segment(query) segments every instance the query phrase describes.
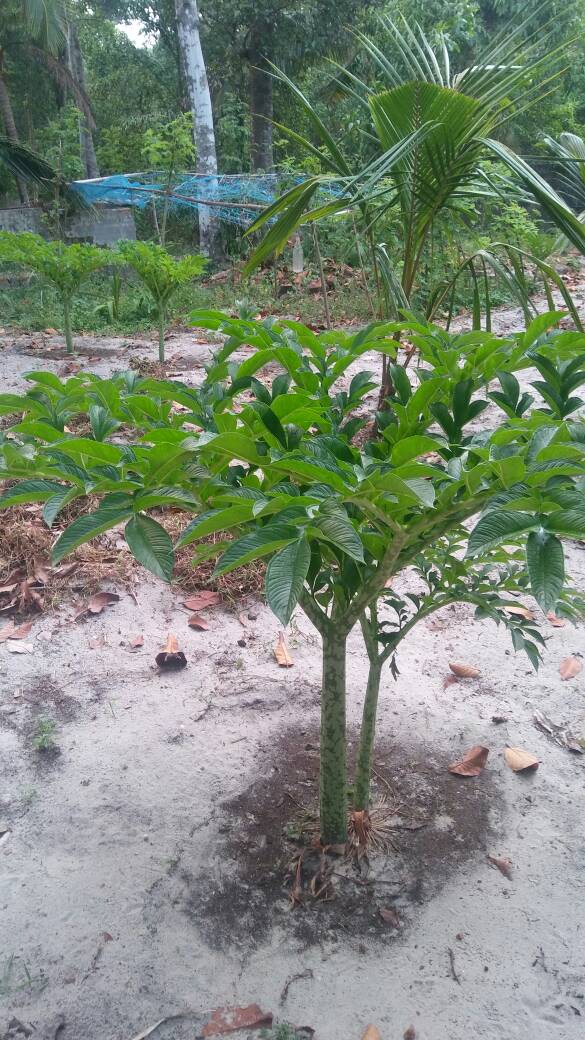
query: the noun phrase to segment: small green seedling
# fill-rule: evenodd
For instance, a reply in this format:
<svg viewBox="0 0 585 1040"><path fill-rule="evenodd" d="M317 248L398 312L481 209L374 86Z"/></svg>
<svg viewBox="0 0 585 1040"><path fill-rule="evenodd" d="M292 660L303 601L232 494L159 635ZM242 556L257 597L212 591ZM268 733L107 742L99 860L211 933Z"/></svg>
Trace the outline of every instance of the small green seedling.
<svg viewBox="0 0 585 1040"><path fill-rule="evenodd" d="M57 728L55 722L49 719L39 719L36 728L33 739L33 746L36 751L47 751L55 749L58 745L56 739Z"/></svg>

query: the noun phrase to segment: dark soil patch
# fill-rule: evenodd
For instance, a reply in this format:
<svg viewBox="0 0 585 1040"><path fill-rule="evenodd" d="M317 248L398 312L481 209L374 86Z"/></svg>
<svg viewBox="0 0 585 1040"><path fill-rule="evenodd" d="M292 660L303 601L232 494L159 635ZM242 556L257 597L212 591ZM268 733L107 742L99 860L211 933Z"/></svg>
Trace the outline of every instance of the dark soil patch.
<svg viewBox="0 0 585 1040"><path fill-rule="evenodd" d="M416 906L429 901L466 863L486 852L490 833L490 809L497 802L495 782L488 769L479 779L457 778L448 773L449 754L425 748L380 747L376 757L377 778L372 803L384 802L393 808L386 831L388 852L372 852L368 862L328 856L325 862L317 848L318 732L307 730L300 740L298 730L285 732L271 751L268 768L239 796L223 804L224 816L211 879L192 877L187 868L188 852L177 871L184 890L178 901L202 930L211 947L226 948L236 943L253 944L278 925L307 945L324 940L350 937L396 941L412 921ZM323 888L323 868L330 873L324 891L328 899L315 899L312 890ZM290 898L295 876L300 883L299 901L294 909ZM396 911L395 927L392 913L384 920L379 911L391 908ZM304 855L299 874L295 875L300 852Z"/></svg>

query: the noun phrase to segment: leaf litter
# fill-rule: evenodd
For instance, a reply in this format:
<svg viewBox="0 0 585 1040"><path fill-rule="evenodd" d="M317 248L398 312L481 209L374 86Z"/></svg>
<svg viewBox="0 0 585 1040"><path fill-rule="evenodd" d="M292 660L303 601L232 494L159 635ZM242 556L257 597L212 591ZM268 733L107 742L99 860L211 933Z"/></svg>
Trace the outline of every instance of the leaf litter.
<svg viewBox="0 0 585 1040"><path fill-rule="evenodd" d="M155 660L159 669L163 670L176 671L186 667L187 661L184 652L180 651L177 637L169 633L164 650L157 654Z"/></svg>
<svg viewBox="0 0 585 1040"><path fill-rule="evenodd" d="M450 773L465 777L478 777L486 764L489 753L489 749L480 745L476 745L466 752L462 759L454 763L450 764L448 768Z"/></svg>
<svg viewBox="0 0 585 1040"><path fill-rule="evenodd" d="M573 678L581 672L583 667L582 661L576 656L572 655L562 660L559 667L559 672L562 680L565 681Z"/></svg>
<svg viewBox="0 0 585 1040"><path fill-rule="evenodd" d="M535 711L533 717L534 722L537 727L561 746L573 752L582 754L584 749L579 738L566 727L560 724L556 724L546 715L543 712Z"/></svg>
<svg viewBox="0 0 585 1040"><path fill-rule="evenodd" d="M476 678L481 674L480 669L474 666L459 662L450 662L449 667L452 673L458 678Z"/></svg>
<svg viewBox="0 0 585 1040"><path fill-rule="evenodd" d="M506 857L496 857L488 854L487 858L489 863L496 869L498 869L508 880L512 880L512 860Z"/></svg>
<svg viewBox="0 0 585 1040"><path fill-rule="evenodd" d="M536 770L540 763L538 758L531 753L519 748L513 747L507 747L504 751L504 758L508 766L515 772L520 772Z"/></svg>
<svg viewBox="0 0 585 1040"><path fill-rule="evenodd" d="M277 643L274 649L274 655L279 666L283 668L288 668L292 667L294 663L287 646L284 635L284 632L280 631L278 638Z"/></svg>

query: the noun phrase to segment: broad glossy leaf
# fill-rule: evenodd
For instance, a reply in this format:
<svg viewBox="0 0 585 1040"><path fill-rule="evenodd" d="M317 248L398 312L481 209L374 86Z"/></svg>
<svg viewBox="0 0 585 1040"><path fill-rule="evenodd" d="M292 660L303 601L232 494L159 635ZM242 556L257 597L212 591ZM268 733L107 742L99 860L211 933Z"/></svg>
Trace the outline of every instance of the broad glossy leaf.
<svg viewBox="0 0 585 1040"><path fill-rule="evenodd" d="M19 504L31 502L43 502L49 499L54 495L68 489L64 489L62 485L54 481L42 479L33 479L23 481L5 491L0 497L0 509Z"/></svg>
<svg viewBox="0 0 585 1040"><path fill-rule="evenodd" d="M152 518L144 514L137 514L130 519L125 528L125 537L128 545L136 560L158 577L168 582L171 580L174 563L174 553L171 538L163 527Z"/></svg>
<svg viewBox="0 0 585 1040"><path fill-rule="evenodd" d="M515 541L516 536L540 526L540 521L535 517L528 514L502 510L498 510L489 513L482 518L470 534L467 551L467 556L472 556L485 551L505 541Z"/></svg>
<svg viewBox="0 0 585 1040"><path fill-rule="evenodd" d="M277 551L299 538L299 532L297 528L287 525L274 523L252 532L232 542L219 560L214 571L214 575L218 576L229 572L245 564Z"/></svg>
<svg viewBox="0 0 585 1040"><path fill-rule="evenodd" d="M130 517L133 511L131 503L126 509L119 505L102 508L93 513L78 518L61 534L52 550L52 560L55 564L79 546L110 529Z"/></svg>
<svg viewBox="0 0 585 1040"><path fill-rule="evenodd" d="M311 559L311 552L308 540L303 536L301 539L285 547L273 556L268 565L265 584L267 602L273 612L283 625L287 625L301 594Z"/></svg>
<svg viewBox="0 0 585 1040"><path fill-rule="evenodd" d="M529 533L526 546L526 558L532 593L540 606L545 613L554 610L562 590L565 576L563 547L558 538L541 529Z"/></svg>

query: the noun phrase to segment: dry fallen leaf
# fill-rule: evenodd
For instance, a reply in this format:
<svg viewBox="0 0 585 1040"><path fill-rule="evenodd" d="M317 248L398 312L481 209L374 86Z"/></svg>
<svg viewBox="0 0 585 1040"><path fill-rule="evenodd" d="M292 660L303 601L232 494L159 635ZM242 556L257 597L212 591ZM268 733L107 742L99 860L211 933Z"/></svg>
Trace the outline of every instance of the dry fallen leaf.
<svg viewBox="0 0 585 1040"><path fill-rule="evenodd" d="M15 642L7 642L7 650L12 653L21 654L33 654L33 646L30 644Z"/></svg>
<svg viewBox="0 0 585 1040"><path fill-rule="evenodd" d="M188 625L193 628L200 630L208 630L210 627L208 623L201 616L197 614L192 614L188 619Z"/></svg>
<svg viewBox="0 0 585 1040"><path fill-rule="evenodd" d="M510 880L512 879L512 863L511 859L503 857L495 857L488 854L487 858L491 865L500 871L504 876Z"/></svg>
<svg viewBox="0 0 585 1040"><path fill-rule="evenodd" d="M32 622L27 622L17 627L12 622L0 629L0 642L3 642L7 640L17 640L26 638L29 634L32 628Z"/></svg>
<svg viewBox="0 0 585 1040"><path fill-rule="evenodd" d="M362 1040L382 1040L381 1034L378 1028L375 1025L371 1024L367 1026L367 1027L362 1037Z"/></svg>
<svg viewBox="0 0 585 1040"><path fill-rule="evenodd" d="M35 579L42 584L48 584L50 580L51 566L41 559L34 559L34 569L33 571Z"/></svg>
<svg viewBox="0 0 585 1040"><path fill-rule="evenodd" d="M507 747L504 751L504 757L507 764L514 772L520 772L530 770L536 770L539 765L539 760L533 754L518 748L512 747Z"/></svg>
<svg viewBox="0 0 585 1040"><path fill-rule="evenodd" d="M144 636L141 634L135 636L130 639L129 644L130 648L134 649L142 647L144 644Z"/></svg>
<svg viewBox="0 0 585 1040"><path fill-rule="evenodd" d="M293 662L286 644L283 632L280 632L276 646L274 649L274 654L279 666L285 668L293 667Z"/></svg>
<svg viewBox="0 0 585 1040"><path fill-rule="evenodd" d="M107 641L103 633L98 636L89 639L88 644L91 649L96 649L107 646Z"/></svg>
<svg viewBox="0 0 585 1040"><path fill-rule="evenodd" d="M403 1035L403 1040L416 1040L416 1032L414 1026L409 1026Z"/></svg>
<svg viewBox="0 0 585 1040"><path fill-rule="evenodd" d="M453 674L459 678L477 678L480 674L480 670L473 666L458 662L450 662L449 667Z"/></svg>
<svg viewBox="0 0 585 1040"><path fill-rule="evenodd" d="M566 625L565 619L561 618L554 614L554 612L549 612L546 616L551 625L558 628L563 627Z"/></svg>
<svg viewBox="0 0 585 1040"><path fill-rule="evenodd" d="M583 667L581 660L575 656L569 656L561 661L559 668L560 675L562 680L568 680L580 673Z"/></svg>
<svg viewBox="0 0 585 1040"><path fill-rule="evenodd" d="M521 605L509 605L504 608L506 613L522 617L527 620L534 620L535 614L528 608Z"/></svg>
<svg viewBox="0 0 585 1040"><path fill-rule="evenodd" d="M165 670L179 670L187 666L187 661L184 653L179 650L177 637L169 633L167 638L167 642L163 651L156 655L155 661L159 668Z"/></svg>
<svg viewBox="0 0 585 1040"><path fill-rule="evenodd" d="M399 929L402 927L400 919L397 910L393 907L383 907L379 909L379 914L384 922L394 928Z"/></svg>
<svg viewBox="0 0 585 1040"><path fill-rule="evenodd" d="M578 737L567 728L555 723L547 716L543 712L535 711L533 716L535 724L558 744L572 751L580 754L584 754L584 748L582 747Z"/></svg>
<svg viewBox="0 0 585 1040"><path fill-rule="evenodd" d="M262 1012L257 1003L246 1007L225 1007L216 1009L208 1022L203 1028L200 1035L204 1038L223 1035L245 1029L256 1029L262 1027L270 1028L273 1021L273 1014Z"/></svg>
<svg viewBox="0 0 585 1040"><path fill-rule="evenodd" d="M95 615L99 614L103 611L105 607L119 601L121 597L116 593L105 591L94 594L87 602L74 617L74 621L78 620L82 617L89 613Z"/></svg>
<svg viewBox="0 0 585 1040"><path fill-rule="evenodd" d="M448 769L452 774L467 777L474 777L479 775L486 764L489 752L488 748L479 745L473 747L464 755L463 759L453 764L449 765Z"/></svg>
<svg viewBox="0 0 585 1040"><path fill-rule="evenodd" d="M183 605L187 608L195 612L215 605L220 602L220 595L217 591L205 590L194 595L183 601Z"/></svg>

